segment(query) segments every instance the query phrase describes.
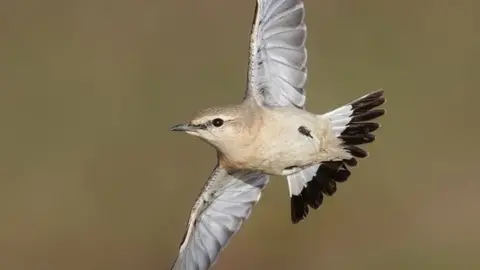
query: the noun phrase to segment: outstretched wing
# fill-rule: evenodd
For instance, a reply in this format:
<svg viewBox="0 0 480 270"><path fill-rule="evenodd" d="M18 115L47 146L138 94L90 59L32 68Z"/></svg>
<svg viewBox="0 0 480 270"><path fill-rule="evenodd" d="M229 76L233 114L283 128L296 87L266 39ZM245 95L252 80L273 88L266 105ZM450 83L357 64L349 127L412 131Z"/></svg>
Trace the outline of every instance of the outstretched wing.
<svg viewBox="0 0 480 270"><path fill-rule="evenodd" d="M229 239L239 230L244 220L248 218L251 212L252 206L260 200L261 192L268 182L268 176L257 172L252 172L240 171L233 173L229 173L224 169L217 166L210 177L192 208L186 232L180 246L179 254L171 270L189 270L194 269L198 270L207 269L214 264L218 255L221 251L228 243Z"/></svg>
<svg viewBox="0 0 480 270"><path fill-rule="evenodd" d="M306 37L306 25L304 21L304 5L302 0L257 0L254 20L252 28L250 44L250 60L249 65L246 98L254 98L257 103L269 106L294 106L303 108L306 99L304 87L307 77L307 54L305 45Z"/></svg>

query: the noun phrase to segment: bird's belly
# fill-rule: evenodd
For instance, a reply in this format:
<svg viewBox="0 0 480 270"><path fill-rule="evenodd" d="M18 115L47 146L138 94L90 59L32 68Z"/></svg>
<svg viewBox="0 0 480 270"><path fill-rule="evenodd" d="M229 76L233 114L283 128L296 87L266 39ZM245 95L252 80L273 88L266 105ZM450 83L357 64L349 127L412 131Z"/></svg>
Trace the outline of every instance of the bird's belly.
<svg viewBox="0 0 480 270"><path fill-rule="evenodd" d="M289 142L283 142L286 144L281 148L273 148L263 156L260 160L260 167L266 172L270 174L279 175L286 175L297 172L304 168L316 163L317 157L315 149L316 149L316 145L295 143L294 147L289 147Z"/></svg>
<svg viewBox="0 0 480 270"><path fill-rule="evenodd" d="M321 136L315 132L316 124L304 119L299 119L294 125L275 126L275 134L268 133L259 135L261 142L257 147L255 162L257 168L266 173L276 175L286 175L297 172L304 168L309 166L317 162L319 150L321 152ZM306 135L298 130L300 126L304 126L311 133Z"/></svg>

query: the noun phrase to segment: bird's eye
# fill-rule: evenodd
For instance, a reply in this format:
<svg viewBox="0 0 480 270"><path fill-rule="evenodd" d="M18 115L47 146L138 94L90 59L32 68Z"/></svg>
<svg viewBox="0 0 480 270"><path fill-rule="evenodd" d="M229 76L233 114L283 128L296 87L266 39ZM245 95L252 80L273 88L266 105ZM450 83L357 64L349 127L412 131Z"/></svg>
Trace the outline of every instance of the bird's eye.
<svg viewBox="0 0 480 270"><path fill-rule="evenodd" d="M222 126L224 122L223 120L219 118L216 118L212 120L212 122L213 126L218 127Z"/></svg>

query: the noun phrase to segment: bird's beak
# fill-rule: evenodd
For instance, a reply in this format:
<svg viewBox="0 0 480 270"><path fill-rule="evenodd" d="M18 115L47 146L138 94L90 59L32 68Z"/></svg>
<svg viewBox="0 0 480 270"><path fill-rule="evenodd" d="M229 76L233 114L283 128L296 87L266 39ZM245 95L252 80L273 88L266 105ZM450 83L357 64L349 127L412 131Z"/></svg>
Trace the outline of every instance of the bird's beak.
<svg viewBox="0 0 480 270"><path fill-rule="evenodd" d="M179 124L174 126L169 130L174 131L192 132L195 132L197 129L198 128L191 124Z"/></svg>

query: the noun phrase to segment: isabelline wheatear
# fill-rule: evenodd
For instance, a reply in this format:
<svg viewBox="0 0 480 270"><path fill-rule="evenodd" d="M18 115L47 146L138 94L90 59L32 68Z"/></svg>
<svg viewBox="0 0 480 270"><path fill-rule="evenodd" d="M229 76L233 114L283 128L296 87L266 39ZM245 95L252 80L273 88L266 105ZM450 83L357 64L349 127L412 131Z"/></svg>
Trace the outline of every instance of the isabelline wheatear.
<svg viewBox="0 0 480 270"><path fill-rule="evenodd" d="M252 207L260 198L262 189L267 185L270 174L286 176L290 193L292 222L296 223L305 218L310 208L316 209L321 205L324 195L332 196L336 191L336 183L346 181L350 174L349 167L355 167L358 159L366 157L368 153L357 145L373 142L376 137L371 133L379 128L379 124L370 121L383 115L385 110L376 108L385 102L383 91L373 92L325 114L314 114L304 110L305 96L304 86L307 78L306 30L303 0L257 0L250 42L250 57L246 95L240 104L225 107L209 108L198 113L187 123L174 126L172 131L182 131L200 138L216 148L218 156L218 163L193 206L179 253L172 269L207 269L212 265L233 234L239 230L243 221L248 218Z"/></svg>

